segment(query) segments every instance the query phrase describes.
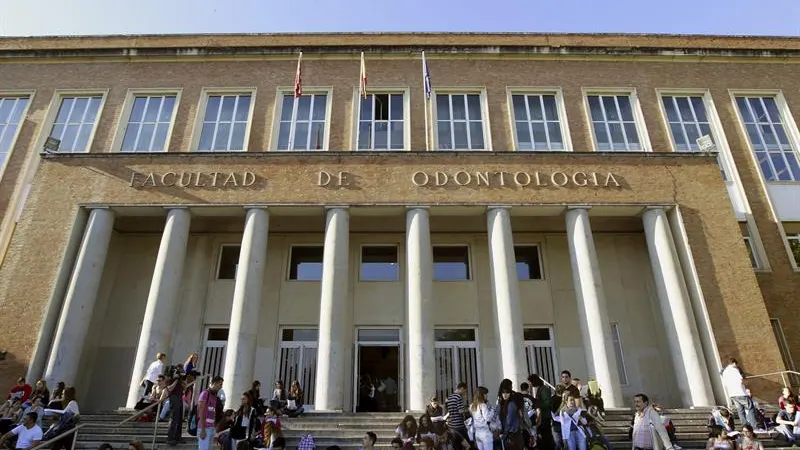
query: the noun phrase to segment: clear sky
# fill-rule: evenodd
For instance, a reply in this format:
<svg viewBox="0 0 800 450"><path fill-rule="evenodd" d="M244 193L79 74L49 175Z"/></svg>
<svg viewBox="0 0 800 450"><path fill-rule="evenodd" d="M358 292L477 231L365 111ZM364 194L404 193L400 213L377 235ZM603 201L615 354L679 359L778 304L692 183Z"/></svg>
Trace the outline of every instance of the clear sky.
<svg viewBox="0 0 800 450"><path fill-rule="evenodd" d="M215 33L375 31L594 32L736 34L800 36L800 0L450 0L179 0L0 0L0 35L75 35L100 34Z"/></svg>

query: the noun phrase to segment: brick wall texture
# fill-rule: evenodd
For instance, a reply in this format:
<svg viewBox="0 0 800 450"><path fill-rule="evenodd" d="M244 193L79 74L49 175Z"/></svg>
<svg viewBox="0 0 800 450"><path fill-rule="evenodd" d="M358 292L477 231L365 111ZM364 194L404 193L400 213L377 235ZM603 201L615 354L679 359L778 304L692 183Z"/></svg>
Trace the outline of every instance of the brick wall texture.
<svg viewBox="0 0 800 450"><path fill-rule="evenodd" d="M782 318L789 347L800 348L800 329L793 326L800 275L793 270L745 136L739 124L729 90L766 90L783 93L793 117L800 117L799 38L590 35L403 35L309 35L54 38L0 38L0 93L34 91L33 100L0 182L0 207L6 228L27 176L33 181L23 215L14 232L0 270L0 313L6 320L0 331L0 350L9 352L0 365L0 389L4 389L28 363L77 209L83 204L241 204L252 203L365 204L382 203L405 204L566 204L678 204L681 208L720 354L737 356L751 373L779 371L784 367L767 319ZM713 158L672 154L668 132L659 105L657 89L702 90L711 94L772 268L769 272L753 272L726 191ZM467 155L417 153L425 148L422 83L419 55L402 49L453 46L452 52L428 52L433 88L468 88L485 90L492 152ZM410 88L412 153L350 155L355 90L359 82L358 52L367 47L369 86ZM304 55L303 80L305 91L332 87L329 147L333 151L315 155L259 154L272 146L278 89L293 85L296 65L295 52L306 47L335 49L335 57L317 49ZM202 88L256 88L248 155L223 157L189 154ZM563 94L569 132L576 154L515 154L509 111L508 88L517 88L558 87ZM585 88L632 88L638 96L654 155L613 155L594 153L583 97ZM129 88L182 90L167 156L109 155ZM108 91L89 156L40 158L38 146L48 130L42 128L57 89ZM409 180L415 171L459 171L613 172L621 177L621 188L469 188L433 189L415 187ZM183 171L253 171L261 178L251 189L131 188L131 173ZM323 189L314 185L318 170L351 172L357 181L355 189ZM172 52L171 56L137 56L158 49ZM517 47L550 48L552 52L512 50ZM466 53L457 50L458 45L485 49ZM230 48L246 49L239 55Z"/></svg>

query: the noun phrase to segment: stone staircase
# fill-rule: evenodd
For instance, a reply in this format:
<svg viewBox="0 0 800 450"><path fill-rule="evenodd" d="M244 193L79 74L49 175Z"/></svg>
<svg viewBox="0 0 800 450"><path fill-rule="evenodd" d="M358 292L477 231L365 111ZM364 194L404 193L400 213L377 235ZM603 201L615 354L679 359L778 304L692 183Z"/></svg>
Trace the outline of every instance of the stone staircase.
<svg viewBox="0 0 800 450"><path fill-rule="evenodd" d="M383 449L388 449L396 427L405 414L399 413L310 413L298 418L281 418L282 426L289 450L295 449L300 439L306 434L314 436L317 448L322 450L331 445L338 445L344 450L354 450L360 447L364 432L371 431L378 435L377 445ZM96 449L103 442L111 443L115 449L127 450L128 441L137 440L144 442L146 449L151 450L155 423L131 422L117 428L116 425L131 415L131 411L121 410L110 412L83 414L81 423L86 425L78 434L76 449ZM704 449L708 433L706 425L709 409L675 409L666 411L677 428L678 444L685 449ZM616 450L631 448L627 433L627 428L633 413L628 410L607 411L604 432ZM158 424L155 443L157 449L193 450L197 448L196 438L184 433L186 443L173 447L166 446L167 421ZM767 436L762 436L765 447L776 448L786 447L786 442L772 440Z"/></svg>

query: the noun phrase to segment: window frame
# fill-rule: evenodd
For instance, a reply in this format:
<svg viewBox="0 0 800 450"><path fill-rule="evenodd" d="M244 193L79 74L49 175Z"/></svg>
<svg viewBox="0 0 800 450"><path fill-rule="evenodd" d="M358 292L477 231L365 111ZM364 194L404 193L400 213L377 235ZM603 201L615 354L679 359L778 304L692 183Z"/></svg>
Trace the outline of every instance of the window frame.
<svg viewBox="0 0 800 450"><path fill-rule="evenodd" d="M2 181L5 170L13 154L22 129L25 123L36 93L36 90L0 90L0 98L20 98L27 97L28 101L26 105L23 109L19 124L18 124L13 136L11 137L9 150L4 161L0 165L0 181Z"/></svg>
<svg viewBox="0 0 800 450"><path fill-rule="evenodd" d="M753 90L741 89L729 89L729 94L738 124L740 135L745 142L751 159L765 187L769 185L800 185L800 179L792 181L768 181L765 174L762 171L754 148L747 131L743 116L739 110L736 100L736 96L755 97L773 97L779 112L791 147L799 164L800 162L800 132L782 90L770 89Z"/></svg>
<svg viewBox="0 0 800 450"><path fill-rule="evenodd" d="M140 88L128 88L119 119L112 142L111 152L127 154L140 154L163 153L170 152L169 147L177 118L177 112L179 108L183 89L181 88L156 88L152 89ZM145 151L140 152L132 151L128 152L121 149L136 97L149 96L168 96L175 95L175 101L172 113L170 119L170 124L165 139L163 151Z"/></svg>
<svg viewBox="0 0 800 450"><path fill-rule="evenodd" d="M612 347L616 345L619 349L619 355L617 363L618 365L617 369L623 369L619 374L620 386L630 386L630 378L627 371L627 367L625 363L624 349L623 347L619 322L611 322L610 325L611 335L612 333L611 339Z"/></svg>
<svg viewBox="0 0 800 450"><path fill-rule="evenodd" d="M195 153L229 153L248 152L250 137L253 121L254 109L257 97L257 87L233 87L223 88L202 87L195 116L191 137L189 151ZM237 150L199 150L200 140L203 128L204 118L209 97L216 95L250 95L251 97L247 123L243 141L243 149ZM177 110L177 98L176 100L176 112Z"/></svg>
<svg viewBox="0 0 800 450"><path fill-rule="evenodd" d="M400 244L396 243L360 243L358 249L358 277L357 281L360 283L390 283L402 281L402 262ZM363 251L364 247L394 247L397 251L397 278L393 280L366 280L362 279Z"/></svg>
<svg viewBox="0 0 800 450"><path fill-rule="evenodd" d="M59 154L80 154L91 153L99 123L102 119L102 115L108 98L109 89L56 89L53 94L44 119L41 128L35 149L40 152L44 152L44 145L51 133L62 102L65 97L78 96L95 96L99 95L101 99L98 109L95 123L91 132L87 140L87 149L83 152L64 152L58 151Z"/></svg>
<svg viewBox="0 0 800 450"><path fill-rule="evenodd" d="M327 97L326 106L325 129L323 135L323 139L322 148L318 150L295 150L291 149L279 150L278 145L279 138L283 99L285 95L294 95L294 86L279 86L276 90L275 102L273 106L273 118L272 129L269 144L269 151L282 152L321 152L330 151L330 136L332 120L332 109L334 88L331 86L303 86L303 95L316 94L325 94ZM293 116L292 121L297 120Z"/></svg>
<svg viewBox="0 0 800 450"><path fill-rule="evenodd" d="M432 123L431 131L433 135L431 141L432 145L431 152L489 152L493 151L491 135L491 127L488 104L488 96L486 87L453 87L445 86L432 89L430 105L425 105L431 108L430 119ZM479 95L481 103L482 125L485 149L440 149L438 137L438 113L436 105L437 96L440 95Z"/></svg>
<svg viewBox="0 0 800 450"><path fill-rule="evenodd" d="M218 248L217 261L215 267L213 278L214 281L235 282L236 278L236 272L238 272L238 267L235 267L234 274L234 278L230 279L224 278L219 278L219 273L220 273L223 251L224 247L240 247L240 258L241 256L241 243L232 243L219 243ZM238 263L235 265L238 266Z"/></svg>
<svg viewBox="0 0 800 450"><path fill-rule="evenodd" d="M431 243L431 278L434 283L457 283L474 282L474 271L472 249L470 243L451 242L453 243ZM436 280L435 276L435 258L433 254L434 247L467 247L467 279Z"/></svg>
<svg viewBox="0 0 800 450"><path fill-rule="evenodd" d="M794 271L798 271L800 268L800 262L794 256L791 245L791 241L796 241L800 246L800 232L796 233L784 233L784 239L785 245L788 251L790 262Z"/></svg>
<svg viewBox="0 0 800 450"><path fill-rule="evenodd" d="M561 87L507 87L506 92L507 108L509 119L511 126L511 140L513 143L513 151L524 152L573 152L574 148L572 143L567 116L566 106L563 96L563 91ZM562 141L564 148L560 150L521 150L517 138L516 120L514 111L513 100L513 95L554 95L556 102L559 123L562 136Z"/></svg>
<svg viewBox="0 0 800 450"><path fill-rule="evenodd" d="M324 274L321 275L319 280L313 280L291 279L292 263L292 257L293 249L297 247L318 247L323 249L323 259L320 264L324 265L324 243L304 242L306 243L292 243L288 244L288 249L285 279L287 282L296 283L294 282L303 283L321 283Z"/></svg>
<svg viewBox="0 0 800 450"><path fill-rule="evenodd" d="M547 280L545 272L543 252L543 247L541 243L531 242L533 243L514 243L512 247L536 247L539 263L539 267L541 278L536 279L532 278L530 279L520 280L517 276L517 281L521 283L537 282L541 282ZM516 248L515 251L515 269L517 264L516 257Z"/></svg>
<svg viewBox="0 0 800 450"><path fill-rule="evenodd" d="M626 153L649 152L653 152L645 119L642 111L641 104L636 88L632 87L597 87L593 88L582 88L582 100L587 127L592 140L593 152L614 153L624 152ZM588 97L596 95L601 96L618 96L625 95L629 96L635 127L636 128L641 148L640 150L599 150L599 144L594 129L590 106Z"/></svg>
<svg viewBox="0 0 800 450"><path fill-rule="evenodd" d="M683 96L688 97L698 96L702 98L711 133L716 147L719 163L727 178L724 182L740 184L736 167L719 115L709 89L688 89L666 88L657 88L658 105L663 121L664 131L669 143L671 151L675 153L700 153L696 151L678 151L672 136L668 115L663 103L663 97Z"/></svg>
<svg viewBox="0 0 800 450"><path fill-rule="evenodd" d="M411 111L411 92L410 87L405 86L401 87L370 87L368 91L368 95L379 94L403 94L403 120L404 130L403 135L404 143L402 149L359 149L358 145L360 125L361 103L362 97L359 88L353 88L353 111L350 142L350 147L352 151L363 152L392 152L411 151L411 126L412 122Z"/></svg>

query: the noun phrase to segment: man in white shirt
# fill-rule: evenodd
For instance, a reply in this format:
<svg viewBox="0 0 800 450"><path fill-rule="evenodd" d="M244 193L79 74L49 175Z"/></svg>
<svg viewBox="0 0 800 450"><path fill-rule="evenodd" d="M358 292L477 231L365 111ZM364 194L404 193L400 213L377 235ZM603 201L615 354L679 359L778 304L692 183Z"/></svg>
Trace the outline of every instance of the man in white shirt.
<svg viewBox="0 0 800 450"><path fill-rule="evenodd" d="M737 360L729 357L728 364L721 372L722 380L726 391L731 400L731 404L736 407L740 423L740 425L749 424L755 429L757 428L755 406L752 399L747 393L743 380L743 376L738 366Z"/></svg>
<svg viewBox="0 0 800 450"><path fill-rule="evenodd" d="M0 438L0 448L4 447L5 442L13 436L17 437L15 448L19 450L25 450L30 449L40 444L43 436L43 431L36 423L38 419L38 414L34 412L31 412L25 415L23 424L16 427Z"/></svg>
<svg viewBox="0 0 800 450"><path fill-rule="evenodd" d="M149 395L158 378L158 376L163 374L164 368L166 361L166 354L158 352L155 361L151 363L147 370L144 378L141 386L145 388L144 397Z"/></svg>

